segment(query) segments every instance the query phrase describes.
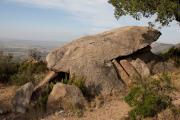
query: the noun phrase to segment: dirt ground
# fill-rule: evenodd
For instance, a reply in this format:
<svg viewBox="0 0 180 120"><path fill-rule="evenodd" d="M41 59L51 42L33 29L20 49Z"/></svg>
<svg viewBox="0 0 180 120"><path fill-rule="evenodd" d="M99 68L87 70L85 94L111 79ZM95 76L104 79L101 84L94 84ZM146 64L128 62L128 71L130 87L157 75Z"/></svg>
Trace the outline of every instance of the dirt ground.
<svg viewBox="0 0 180 120"><path fill-rule="evenodd" d="M124 101L119 99L119 101L117 98L116 100L112 100L108 102L107 102L101 107L97 109L93 109L91 112L91 110L85 111L84 115L81 117L74 116L72 117L63 117L61 114L61 112L56 112L55 114L47 116L47 117L40 120L120 120L127 116L128 116L128 112L130 109L130 108Z"/></svg>
<svg viewBox="0 0 180 120"><path fill-rule="evenodd" d="M128 115L128 111L130 111L130 108L127 103L126 103L119 97L112 97L107 100L100 106L102 107L90 107L93 109L87 109L84 113L82 117L78 117L78 115L72 115L74 116L69 115L65 115L63 111L58 111L52 114L48 115L42 115L45 117L39 117L35 112L29 113L28 113L25 115L15 114L11 112L11 108L12 108L11 104L11 100L17 88L16 86L11 86L0 84L0 110L6 111L5 112L5 114L1 115L0 113L0 120L27 120L31 119L36 120L120 120L124 117ZM29 115L29 119L28 117Z"/></svg>
<svg viewBox="0 0 180 120"><path fill-rule="evenodd" d="M92 107L92 109L87 109L84 113L82 117L78 117L77 115L72 116L70 115L65 115L64 111L58 111L52 114L46 115L48 114L42 115L45 117L39 116L37 118L38 112L38 111L30 113L28 113L24 115L12 113L11 110L12 106L11 105L11 100L17 88L16 86L12 86L8 85L0 84L0 120L31 120L29 119L38 120L123 120L124 117L128 116L128 112L132 109L128 106L128 104L123 101L122 96L120 97L114 96L107 99L106 99L100 107ZM172 73L172 81L175 87L180 89L180 69L179 71ZM180 97L180 93L179 91L177 96L176 94L175 96L179 103ZM2 115L1 113L3 110L4 114Z"/></svg>
<svg viewBox="0 0 180 120"><path fill-rule="evenodd" d="M14 96L15 90L18 88L16 86L12 86L8 85L0 84L0 111L4 110L5 111L9 111L10 110L12 106L11 105L11 101L13 94Z"/></svg>

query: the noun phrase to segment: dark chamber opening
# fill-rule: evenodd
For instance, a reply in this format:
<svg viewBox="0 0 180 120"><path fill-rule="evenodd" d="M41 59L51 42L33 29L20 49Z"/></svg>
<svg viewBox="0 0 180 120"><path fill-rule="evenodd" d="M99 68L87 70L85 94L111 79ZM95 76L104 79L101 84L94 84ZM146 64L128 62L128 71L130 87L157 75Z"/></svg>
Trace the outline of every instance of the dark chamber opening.
<svg viewBox="0 0 180 120"><path fill-rule="evenodd" d="M57 82L62 82L62 80L69 80L70 76L70 74L65 72L59 72L55 79L50 82L56 83Z"/></svg>

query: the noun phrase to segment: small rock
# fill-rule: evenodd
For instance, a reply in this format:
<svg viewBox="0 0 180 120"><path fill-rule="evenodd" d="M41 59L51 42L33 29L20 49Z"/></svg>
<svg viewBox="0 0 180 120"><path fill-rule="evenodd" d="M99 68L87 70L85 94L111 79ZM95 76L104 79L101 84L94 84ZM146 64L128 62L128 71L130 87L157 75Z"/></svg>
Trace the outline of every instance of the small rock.
<svg viewBox="0 0 180 120"><path fill-rule="evenodd" d="M73 85L68 85L60 83L57 83L53 88L53 89L48 98L47 105L47 110L49 111L53 110L57 110L62 109L62 108L66 110L83 109L85 107L86 101L82 93L79 88Z"/></svg>
<svg viewBox="0 0 180 120"><path fill-rule="evenodd" d="M177 107L180 107L180 99L172 101L172 104Z"/></svg>
<svg viewBox="0 0 180 120"><path fill-rule="evenodd" d="M60 113L58 114L61 114L65 112L62 110L58 112Z"/></svg>
<svg viewBox="0 0 180 120"><path fill-rule="evenodd" d="M12 100L13 110L14 112L25 113L27 109L29 106L30 101L32 93L33 93L34 85L30 82L28 83L27 83L21 87L17 90L15 95Z"/></svg>
<svg viewBox="0 0 180 120"><path fill-rule="evenodd" d="M5 114L9 112L9 110L2 108L0 108L0 115L1 115Z"/></svg>
<svg viewBox="0 0 180 120"><path fill-rule="evenodd" d="M3 110L1 108L0 110L0 114L3 114Z"/></svg>

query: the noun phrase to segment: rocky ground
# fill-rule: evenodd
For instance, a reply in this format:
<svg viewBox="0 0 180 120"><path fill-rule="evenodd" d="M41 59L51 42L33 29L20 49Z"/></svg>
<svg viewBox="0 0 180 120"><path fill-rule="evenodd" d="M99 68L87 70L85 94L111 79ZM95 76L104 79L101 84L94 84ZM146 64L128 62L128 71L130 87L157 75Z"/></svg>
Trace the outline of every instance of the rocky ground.
<svg viewBox="0 0 180 120"><path fill-rule="evenodd" d="M84 112L84 114L78 114L72 115L71 113L65 112L62 110L60 110L52 114L40 114L42 111L37 111L29 112L23 115L21 114L15 114L10 111L9 111L12 106L11 105L11 101L12 97L15 93L15 90L19 87L14 86L4 85L5 84L0 84L0 119L3 120L23 120L27 119L40 120L124 120L124 118L128 116L128 113L131 109L127 103L123 100L123 96L109 96L106 98L102 99L97 97L97 98L92 101ZM178 71L171 73L172 77L172 81L175 87L180 89L180 70L176 70ZM175 104L180 104L180 93L179 89L177 89L179 90L172 95L174 100Z"/></svg>
<svg viewBox="0 0 180 120"><path fill-rule="evenodd" d="M11 113L11 111L8 111L12 107L11 104L11 99L15 92L15 88L16 89L18 88L14 86L8 86L1 84L0 91L0 98L2 111L5 113L1 114L0 119L5 120L9 120L13 119L18 120L30 119L49 120L80 120L78 119L85 120L118 120L127 116L130 109L130 108L127 103L125 103L121 97L117 97L113 96L109 97L105 100L101 100L97 98L96 100L91 103L90 107L87 108L87 109L82 116L77 115L73 115L70 113L66 113L63 111L58 111L52 114L44 115L43 116L45 117L40 117L35 113L28 113L25 115L23 115ZM7 111L3 111L6 110L8 110Z"/></svg>
<svg viewBox="0 0 180 120"><path fill-rule="evenodd" d="M18 88L16 86L12 86L1 84L0 85L0 114L6 112L4 113L8 112L8 110L12 107L11 104L11 100L15 92L15 90Z"/></svg>
<svg viewBox="0 0 180 120"><path fill-rule="evenodd" d="M128 115L128 110L129 112L130 108L127 103L125 103L122 99L118 98L114 98L116 99L113 99L105 103L104 104L102 107L98 108L93 108L86 111L82 117L75 116L71 116L67 117L63 115L63 111L60 111L48 116L44 118L41 119L44 120L80 120L78 119L85 120L118 120L122 119Z"/></svg>

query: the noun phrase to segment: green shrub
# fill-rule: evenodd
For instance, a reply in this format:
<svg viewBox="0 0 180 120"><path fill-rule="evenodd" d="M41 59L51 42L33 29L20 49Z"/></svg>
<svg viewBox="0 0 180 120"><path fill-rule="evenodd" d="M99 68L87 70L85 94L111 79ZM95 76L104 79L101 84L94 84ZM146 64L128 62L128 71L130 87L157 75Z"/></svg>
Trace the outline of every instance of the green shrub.
<svg viewBox="0 0 180 120"><path fill-rule="evenodd" d="M2 53L1 52L0 59L0 82L7 82L5 83L9 82L10 78L10 76L11 76L17 73L18 69L18 64L17 63L13 61L13 57L10 55L5 55Z"/></svg>
<svg viewBox="0 0 180 120"><path fill-rule="evenodd" d="M34 106L38 108L36 109L40 109L43 113L44 112L47 110L46 107L48 99L48 97L53 88L54 84L52 83L51 83L46 87L45 87L41 94L39 96L35 105L37 106Z"/></svg>
<svg viewBox="0 0 180 120"><path fill-rule="evenodd" d="M28 82L32 81L33 82L37 82L34 80L37 80L37 75L40 75L47 70L46 65L45 63L41 62L34 63L32 62L25 61L20 63L19 62L18 70L17 74L15 74L11 76L11 83L17 85L22 85Z"/></svg>
<svg viewBox="0 0 180 120"><path fill-rule="evenodd" d="M130 118L134 120L138 117L142 117L143 118L148 117L152 117L154 116L162 110L166 108L170 103L170 98L167 96L161 96L153 94L146 94L148 95L144 95L144 97L141 102L143 103L138 103L136 107L130 112Z"/></svg>
<svg viewBox="0 0 180 120"><path fill-rule="evenodd" d="M143 79L137 80L136 79L135 85L131 88L129 93L128 94L125 98L125 100L129 105L133 107L129 114L130 119L135 120L138 118L152 117L170 105L171 105L171 99L168 94L173 90L173 86L172 88L170 81L170 76L169 78L168 74L162 73L164 74L160 75L158 79L148 78L150 79L141 80Z"/></svg>
<svg viewBox="0 0 180 120"><path fill-rule="evenodd" d="M162 53L159 55L165 58L165 59L169 59L173 60L176 66L179 67L180 67L180 49L178 48L173 47L171 48L167 51L168 52Z"/></svg>
<svg viewBox="0 0 180 120"><path fill-rule="evenodd" d="M22 62L19 64L18 71L19 72L21 73L25 71L28 71L33 74L33 73L37 74L43 72L47 69L45 63L40 61L41 62L35 62L35 63L27 61L23 61L25 62Z"/></svg>
<svg viewBox="0 0 180 120"><path fill-rule="evenodd" d="M87 95L87 91L85 85L85 78L83 77L77 77L74 75L72 75L74 76L69 79L67 79L67 77L61 81L65 84L68 84L77 86L82 92L85 96Z"/></svg>
<svg viewBox="0 0 180 120"><path fill-rule="evenodd" d="M133 88L132 88L128 95L125 97L125 101L131 106L134 106L138 105L139 101L141 98L139 98L143 96L141 96L143 92L143 89L140 87L135 87Z"/></svg>
<svg viewBox="0 0 180 120"><path fill-rule="evenodd" d="M34 79L32 74L29 72L25 71L25 72L18 73L13 75L12 77L11 75L11 81L10 82L11 84L20 86L28 82L33 81L33 79Z"/></svg>
<svg viewBox="0 0 180 120"><path fill-rule="evenodd" d="M0 52L0 82L12 83L13 84L18 85L22 85L30 81L36 82L34 81L37 80L42 77L43 73L47 70L46 64L43 62L42 61L36 62L25 60L27 61L15 61L12 55L6 55L2 53L4 52ZM37 77L40 76L41 76L41 77Z"/></svg>
<svg viewBox="0 0 180 120"><path fill-rule="evenodd" d="M81 89L82 92L85 92L85 88L86 90L85 85L85 79L83 77L79 78L78 78L74 76L69 80L68 84L76 85L77 87Z"/></svg>

